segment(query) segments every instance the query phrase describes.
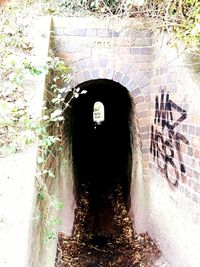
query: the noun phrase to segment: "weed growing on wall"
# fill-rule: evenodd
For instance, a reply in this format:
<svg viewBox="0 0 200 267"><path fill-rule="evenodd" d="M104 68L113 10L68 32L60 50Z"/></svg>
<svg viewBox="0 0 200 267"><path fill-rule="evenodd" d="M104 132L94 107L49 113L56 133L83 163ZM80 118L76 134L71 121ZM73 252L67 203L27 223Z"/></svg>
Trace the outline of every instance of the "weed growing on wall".
<svg viewBox="0 0 200 267"><path fill-rule="evenodd" d="M78 88L72 88L70 87L72 77L71 73L71 69L65 66L64 62L60 60L56 56L48 59L47 67L49 75L49 84L47 85L45 98L46 100L42 115L38 123L36 130L38 138L38 145L39 151L37 160L38 164L38 168L36 180L37 180L37 206L39 214L39 227L43 232L40 237L46 242L54 238L56 226L61 223L60 219L54 214L61 209L63 205L55 194L56 177L58 172L60 159L65 145L65 141L63 135L63 128L64 118L63 114L70 106L72 100L79 97L80 93L85 95L86 91L82 91ZM65 100L68 95L69 95L67 102Z"/></svg>

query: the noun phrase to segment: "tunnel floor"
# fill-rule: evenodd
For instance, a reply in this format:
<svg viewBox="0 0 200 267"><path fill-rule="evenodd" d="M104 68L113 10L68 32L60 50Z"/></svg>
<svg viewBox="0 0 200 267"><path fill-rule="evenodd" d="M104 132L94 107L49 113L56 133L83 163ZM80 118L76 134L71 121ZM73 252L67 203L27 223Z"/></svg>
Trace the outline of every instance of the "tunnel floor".
<svg viewBox="0 0 200 267"><path fill-rule="evenodd" d="M154 265L159 260L161 253L152 240L147 234L136 234L132 227L132 223L129 217L122 195L122 191L119 185L110 197L112 219L112 223L110 223L110 216L106 217L103 213L101 217L104 221L104 225L106 225L106 219L111 226L106 226L107 230L110 227L110 234L105 235L98 232L91 231L91 218L88 213L88 194L87 189L80 199L77 210L76 210L74 227L72 236L67 236L63 233L60 232L58 236L58 243L56 261L55 267L108 267L112 266L117 267L131 267L168 266L164 264L160 265Z"/></svg>

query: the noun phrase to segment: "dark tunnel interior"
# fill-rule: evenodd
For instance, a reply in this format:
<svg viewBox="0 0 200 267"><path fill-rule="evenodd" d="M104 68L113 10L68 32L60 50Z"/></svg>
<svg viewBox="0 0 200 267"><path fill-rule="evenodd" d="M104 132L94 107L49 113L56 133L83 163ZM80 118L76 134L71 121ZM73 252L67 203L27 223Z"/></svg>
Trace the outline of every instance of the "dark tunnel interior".
<svg viewBox="0 0 200 267"><path fill-rule="evenodd" d="M123 199L128 210L130 199L131 165L132 161L131 146L131 125L132 103L127 89L118 83L108 80L93 80L80 84L79 89L88 91L86 94L82 94L72 103L71 116L71 126L70 124L73 169L75 180L75 192L77 204L83 192L87 188L89 203L89 218L96 218L95 229L103 235L110 231L106 225L110 225L113 215L111 209L109 200L117 186L121 186ZM103 121L98 125L93 119L93 113L94 105L97 101L101 102L104 107L105 116ZM102 223L101 217L104 218ZM88 225L91 223L88 220Z"/></svg>

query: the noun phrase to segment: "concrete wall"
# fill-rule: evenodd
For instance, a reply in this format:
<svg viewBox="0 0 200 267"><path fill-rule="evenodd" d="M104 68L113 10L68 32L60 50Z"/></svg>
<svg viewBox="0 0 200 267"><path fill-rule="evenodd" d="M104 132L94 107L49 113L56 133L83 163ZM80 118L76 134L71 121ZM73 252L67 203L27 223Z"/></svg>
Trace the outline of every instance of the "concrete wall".
<svg viewBox="0 0 200 267"><path fill-rule="evenodd" d="M152 34L143 21L132 19L115 21L108 18L103 21L92 18L55 18L53 19L54 29L54 42L56 55L73 68L74 72L73 87L84 81L101 78L113 80L120 83L128 89L133 99L135 114L134 112L135 142L133 148L134 152L133 175L131 192L132 202L130 213L137 231L142 232L148 231L151 236L155 239L163 253L173 267L198 267L200 260L198 251L199 247L198 242L200 235L200 214L199 210L200 200L200 174L198 170L200 166L200 116L198 83L192 78L189 71L184 65L176 50L167 45L167 40L157 33ZM66 209L63 228L69 233L72 225L66 218L66 214L72 219L72 209L73 197L70 193Z"/></svg>
<svg viewBox="0 0 200 267"><path fill-rule="evenodd" d="M37 148L35 147L26 152L8 156L0 159L0 235L0 244L1 248L0 253L0 266L5 267L19 266L26 267L28 258L30 244L29 239L29 233L32 222L33 199L34 197L34 186L36 162L36 154Z"/></svg>
<svg viewBox="0 0 200 267"><path fill-rule="evenodd" d="M0 266L12 267L15 266L25 267L30 266L28 263L32 239L31 228L34 223L33 212L35 208L35 177L36 173L37 145L29 147L26 151L9 156L6 154L0 155L0 249ZM33 56L31 59L32 63L39 66L45 65L49 47L50 22L50 18L45 17L35 18L37 19L30 18L29 22L32 27L31 38L33 45ZM31 77L27 82L33 85L34 89L31 93L28 89L25 93L28 95L29 105L28 109L34 118L40 116L43 103L43 97L45 85L45 74L35 77Z"/></svg>

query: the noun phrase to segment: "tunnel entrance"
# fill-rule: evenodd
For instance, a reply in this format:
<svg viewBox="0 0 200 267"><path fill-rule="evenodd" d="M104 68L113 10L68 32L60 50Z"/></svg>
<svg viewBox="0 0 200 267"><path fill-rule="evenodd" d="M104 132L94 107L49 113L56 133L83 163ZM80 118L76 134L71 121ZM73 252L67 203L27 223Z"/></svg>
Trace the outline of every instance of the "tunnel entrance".
<svg viewBox="0 0 200 267"><path fill-rule="evenodd" d="M72 103L70 111L65 121L66 136L69 142L69 144L74 181L74 191L77 205L73 227L72 235L68 236L63 232L58 233L57 253L55 261L55 267L61 267L75 266L80 267L91 267L114 266L119 267L132 266L151 266L156 257L159 257L159 251L147 234L141 234L139 235L134 232L133 225L129 215L130 192L132 157L132 129L131 125L132 117L132 105L130 96L126 88L113 81L100 79L86 82L79 85L81 91L87 91L87 94L82 94L76 99Z"/></svg>
<svg viewBox="0 0 200 267"><path fill-rule="evenodd" d="M78 204L81 197L87 190L88 204L88 212L87 225L94 234L104 236L113 233L114 229L112 229L113 209L111 206L111 198L114 197L114 192L120 188L122 197L127 209L128 209L130 200L131 164L131 113L132 103L127 89L118 83L108 80L93 80L79 85L81 91L86 89L87 93L79 96L74 102L72 106L71 121L71 134L72 154L73 168L75 183L75 195ZM98 111L98 104L100 105Z"/></svg>

